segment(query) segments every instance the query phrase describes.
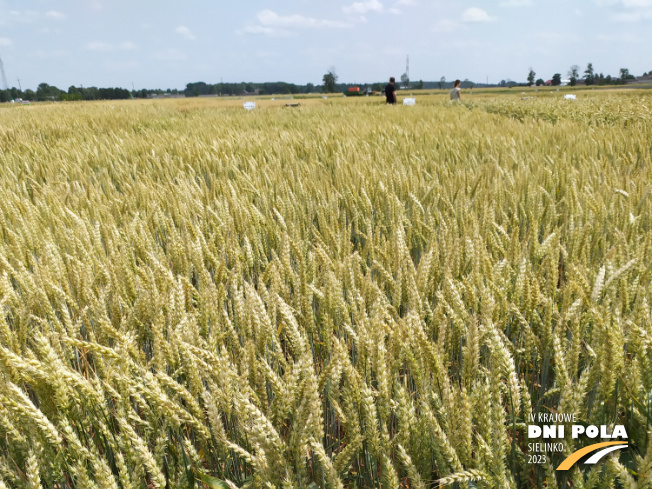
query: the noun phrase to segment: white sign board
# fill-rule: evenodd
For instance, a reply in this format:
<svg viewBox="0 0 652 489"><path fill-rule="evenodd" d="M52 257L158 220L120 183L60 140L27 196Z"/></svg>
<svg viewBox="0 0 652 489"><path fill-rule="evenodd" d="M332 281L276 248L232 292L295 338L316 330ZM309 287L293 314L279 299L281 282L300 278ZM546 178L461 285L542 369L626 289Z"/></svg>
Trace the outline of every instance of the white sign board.
<svg viewBox="0 0 652 489"><path fill-rule="evenodd" d="M566 94L565 96L564 94L564 98L568 100L576 100L576 95L572 94Z"/></svg>
<svg viewBox="0 0 652 489"><path fill-rule="evenodd" d="M416 99L414 98L404 98L403 101L403 105L411 105L409 106L415 105L416 101Z"/></svg>
<svg viewBox="0 0 652 489"><path fill-rule="evenodd" d="M254 102L244 102L243 105L244 109L248 110L252 110L256 108L256 103Z"/></svg>

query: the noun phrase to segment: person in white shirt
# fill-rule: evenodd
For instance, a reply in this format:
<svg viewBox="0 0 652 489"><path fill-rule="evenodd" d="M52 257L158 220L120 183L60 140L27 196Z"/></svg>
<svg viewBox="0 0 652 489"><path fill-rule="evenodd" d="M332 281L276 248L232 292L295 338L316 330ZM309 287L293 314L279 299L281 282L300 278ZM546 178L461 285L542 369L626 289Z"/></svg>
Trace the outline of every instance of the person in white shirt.
<svg viewBox="0 0 652 489"><path fill-rule="evenodd" d="M461 90L460 85L461 83L459 79L458 79L454 81L454 86L450 93L450 99L453 100L461 101Z"/></svg>

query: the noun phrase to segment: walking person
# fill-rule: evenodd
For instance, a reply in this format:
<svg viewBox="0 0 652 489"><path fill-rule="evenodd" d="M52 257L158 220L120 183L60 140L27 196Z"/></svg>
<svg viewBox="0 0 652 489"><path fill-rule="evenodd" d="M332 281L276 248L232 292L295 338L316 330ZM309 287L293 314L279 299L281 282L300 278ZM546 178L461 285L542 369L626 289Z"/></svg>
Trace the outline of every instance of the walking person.
<svg viewBox="0 0 652 489"><path fill-rule="evenodd" d="M386 102L388 104L396 104L397 102L397 97L395 83L395 78L391 76L389 83L385 88Z"/></svg>
<svg viewBox="0 0 652 489"><path fill-rule="evenodd" d="M461 81L458 79L454 81L454 86L450 93L450 100L455 101L461 101L461 87L460 89Z"/></svg>

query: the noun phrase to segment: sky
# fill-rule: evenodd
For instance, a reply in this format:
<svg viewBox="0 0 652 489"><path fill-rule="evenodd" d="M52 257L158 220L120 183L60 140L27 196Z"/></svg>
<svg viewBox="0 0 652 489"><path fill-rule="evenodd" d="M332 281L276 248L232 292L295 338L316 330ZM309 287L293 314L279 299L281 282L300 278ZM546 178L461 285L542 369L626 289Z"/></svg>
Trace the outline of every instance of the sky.
<svg viewBox="0 0 652 489"><path fill-rule="evenodd" d="M558 72L565 76L572 65L579 65L581 73L590 61L598 73L617 75L623 66L636 76L652 69L652 0L326 0L183 0L0 0L0 52L9 85L35 89L41 81L65 90L71 85L134 88L184 88L187 83L201 81L208 83L283 81L300 84L320 84L325 73L334 66L340 82L355 83L376 82L403 75L409 55L411 80L468 79L476 82L525 81L530 67L545 81Z"/></svg>

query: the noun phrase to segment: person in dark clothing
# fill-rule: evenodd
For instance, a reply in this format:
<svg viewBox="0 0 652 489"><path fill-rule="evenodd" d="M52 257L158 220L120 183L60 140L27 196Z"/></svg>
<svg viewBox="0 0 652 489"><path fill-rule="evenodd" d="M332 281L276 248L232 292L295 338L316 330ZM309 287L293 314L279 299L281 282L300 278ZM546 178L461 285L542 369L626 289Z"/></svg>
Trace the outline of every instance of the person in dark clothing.
<svg viewBox="0 0 652 489"><path fill-rule="evenodd" d="M395 78L391 76L389 84L385 87L385 91L386 99L387 104L395 104L397 103L397 99L395 83Z"/></svg>

